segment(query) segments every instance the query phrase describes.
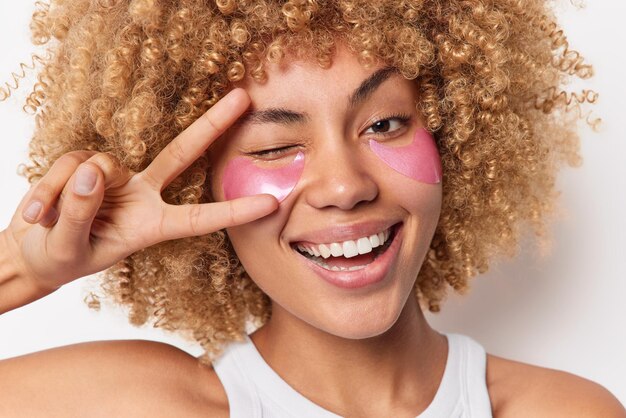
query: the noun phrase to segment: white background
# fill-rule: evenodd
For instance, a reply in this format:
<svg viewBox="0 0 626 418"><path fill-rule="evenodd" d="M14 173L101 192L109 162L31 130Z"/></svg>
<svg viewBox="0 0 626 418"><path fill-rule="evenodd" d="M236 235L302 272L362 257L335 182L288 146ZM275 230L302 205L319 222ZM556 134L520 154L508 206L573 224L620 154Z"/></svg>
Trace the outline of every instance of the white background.
<svg viewBox="0 0 626 418"><path fill-rule="evenodd" d="M552 254L542 260L534 256L534 249L528 244L516 260L500 262L486 274L475 279L472 292L464 297L451 297L440 315L429 316L436 329L466 333L481 342L490 353L516 360L568 371L601 383L626 404L626 220L626 145L624 139L626 92L624 85L626 2L595 0L580 11L566 2L559 3L559 14L572 44L596 66L596 78L586 86L601 92L601 100L595 111L605 120L600 134L583 129L582 146L584 161L582 168L563 170L558 182L565 219L553 225L554 243ZM124 313L108 306L99 313L88 310L82 301L94 279L81 279L44 299L0 317L0 359L42 349L81 341L101 339L145 338L170 342L195 354L199 353L198 347L150 328L136 329L127 324ZM6 227L15 208L27 188L26 181L16 175L16 166L26 160L27 143L33 128L33 119L20 111L27 88L0 105L1 146L0 161L0 228ZM31 2L1 1L0 6L0 82L9 81L11 72L19 70L18 62L29 62L32 48L29 42L28 22L32 11Z"/></svg>

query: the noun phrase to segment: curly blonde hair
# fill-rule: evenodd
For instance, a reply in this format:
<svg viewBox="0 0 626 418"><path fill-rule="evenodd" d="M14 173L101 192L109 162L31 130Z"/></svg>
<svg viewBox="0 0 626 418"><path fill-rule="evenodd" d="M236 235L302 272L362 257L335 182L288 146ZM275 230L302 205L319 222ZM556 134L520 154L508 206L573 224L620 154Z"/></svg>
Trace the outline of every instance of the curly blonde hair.
<svg viewBox="0 0 626 418"><path fill-rule="evenodd" d="M495 254L515 255L524 223L530 225L540 241L546 239L546 218L555 211L555 173L564 162L572 166L580 163L578 138L572 122L583 117L579 106L595 100L595 93L576 94L562 89L570 77L589 78L593 69L570 47L545 0L407 0L385 1L357 0L332 1L316 0L53 0L49 3L37 2L31 25L35 45L50 44L48 57L34 56L43 66L24 108L36 114L36 129L30 145L30 164L23 169L30 183L43 176L57 158L70 151L84 149L110 153L133 170L142 170L175 137L247 75L263 83L266 63L279 61L286 55L315 60L323 67L330 66L337 41L347 45L365 66L382 63L397 68L405 78L415 80L422 100L418 105L431 131L435 133L444 169L442 214L430 248L415 284L415 297L432 311L438 311L448 288L464 292L471 277L486 271ZM155 326L187 334L200 343L211 358L229 341L241 339L248 320L261 326L271 315L271 302L244 271L223 230L209 235L162 243L133 254L104 273L103 290L129 309L130 322L140 325L153 320ZM209 202L208 159L202 157L162 192L165 201L174 205ZM3 94L11 95L11 85Z"/></svg>

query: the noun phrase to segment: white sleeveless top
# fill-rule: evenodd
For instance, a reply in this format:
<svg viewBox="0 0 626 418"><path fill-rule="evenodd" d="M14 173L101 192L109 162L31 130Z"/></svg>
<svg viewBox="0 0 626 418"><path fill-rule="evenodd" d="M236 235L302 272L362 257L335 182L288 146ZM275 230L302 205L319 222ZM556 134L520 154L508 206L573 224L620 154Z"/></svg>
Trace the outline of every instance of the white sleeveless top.
<svg viewBox="0 0 626 418"><path fill-rule="evenodd" d="M264 360L247 335L244 342L232 342L212 365L226 392L229 404L231 418L336 418L340 416L310 401L286 383ZM449 350L443 376L435 396L428 407L417 417L422 418L488 418L492 417L489 397L486 384L486 353L482 346L469 337L458 334L446 334Z"/></svg>

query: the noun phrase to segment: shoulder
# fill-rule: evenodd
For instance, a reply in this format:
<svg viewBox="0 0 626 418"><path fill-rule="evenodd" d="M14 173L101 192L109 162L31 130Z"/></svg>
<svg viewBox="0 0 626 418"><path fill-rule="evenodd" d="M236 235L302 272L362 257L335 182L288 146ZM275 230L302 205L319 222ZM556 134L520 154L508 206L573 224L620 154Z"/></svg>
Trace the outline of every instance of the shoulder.
<svg viewBox="0 0 626 418"><path fill-rule="evenodd" d="M175 347L162 343L138 340L93 342L61 347L0 361L0 417L11 416L11 411L19 411L21 416L40 416L44 410L47 416L77 416L86 414L90 416L206 416L208 411L214 416L228 416L228 408L226 395L220 382L212 368L202 364L194 357Z"/></svg>
<svg viewBox="0 0 626 418"><path fill-rule="evenodd" d="M544 417L571 417L590 418L594 417L613 418L626 418L626 411L619 401L608 390L596 383L570 373L531 365L488 355L487 368L487 384L495 418L530 416L539 418Z"/></svg>

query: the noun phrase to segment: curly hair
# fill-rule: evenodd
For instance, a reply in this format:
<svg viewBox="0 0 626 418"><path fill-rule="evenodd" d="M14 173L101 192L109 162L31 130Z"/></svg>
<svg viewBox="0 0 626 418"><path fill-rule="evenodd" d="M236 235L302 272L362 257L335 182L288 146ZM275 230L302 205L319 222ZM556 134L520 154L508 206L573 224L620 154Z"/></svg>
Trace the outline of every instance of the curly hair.
<svg viewBox="0 0 626 418"><path fill-rule="evenodd" d="M49 3L37 2L31 25L34 45L48 45L48 57L33 56L43 67L23 109L36 114L36 128L30 144L30 163L22 171L31 183L42 177L61 154L82 149L110 153L132 170L141 171L177 135L228 92L232 84L248 76L261 83L266 79L265 66L288 55L317 61L322 67L329 67L338 41L348 46L364 66L385 63L416 83L421 99L418 108L436 138L443 165L443 205L439 224L415 284L415 298L433 312L438 311L449 287L464 293L472 276L485 272L495 255L515 255L523 228L529 225L539 241L547 240L547 220L556 207L555 177L561 164L579 165L579 140L573 123L586 118L580 107L596 99L594 92L573 93L563 89L568 79L592 77L593 69L569 45L546 0L398 0L394 1L336 0L53 0ZM133 254L103 273L103 291L128 308L132 324L152 322L158 327L183 333L201 343L207 358L217 355L227 342L241 339L249 321L260 326L271 317L271 302L244 271L224 231L162 243ZM163 191L163 199L172 205L209 202L209 159L201 158ZM17 75L14 85L2 90L4 98L19 84Z"/></svg>

